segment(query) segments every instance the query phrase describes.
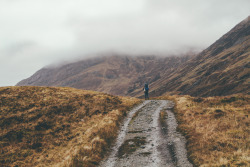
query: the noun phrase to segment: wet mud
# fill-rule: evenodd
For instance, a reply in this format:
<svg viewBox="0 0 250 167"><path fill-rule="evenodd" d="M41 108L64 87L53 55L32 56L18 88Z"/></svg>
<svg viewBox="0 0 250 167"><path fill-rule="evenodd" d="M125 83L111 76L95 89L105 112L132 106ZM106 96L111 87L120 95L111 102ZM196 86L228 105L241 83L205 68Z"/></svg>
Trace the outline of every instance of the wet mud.
<svg viewBox="0 0 250 167"><path fill-rule="evenodd" d="M151 167L176 166L191 167L192 165L187 158L187 154L185 148L185 138L180 134L176 131L177 123L174 115L171 110L174 106L174 103L170 101L158 100L148 100L130 112L127 118L124 122L121 128L118 138L111 151L109 156L100 163L99 167Z"/></svg>

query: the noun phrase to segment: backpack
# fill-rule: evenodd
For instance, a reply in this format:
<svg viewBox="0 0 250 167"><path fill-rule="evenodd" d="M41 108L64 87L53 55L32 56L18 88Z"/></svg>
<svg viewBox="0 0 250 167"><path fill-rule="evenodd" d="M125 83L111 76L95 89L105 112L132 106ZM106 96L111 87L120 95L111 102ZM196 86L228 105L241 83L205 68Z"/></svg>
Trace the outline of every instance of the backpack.
<svg viewBox="0 0 250 167"><path fill-rule="evenodd" d="M149 90L148 85L149 84L145 84L145 88L144 86L145 91L148 91Z"/></svg>

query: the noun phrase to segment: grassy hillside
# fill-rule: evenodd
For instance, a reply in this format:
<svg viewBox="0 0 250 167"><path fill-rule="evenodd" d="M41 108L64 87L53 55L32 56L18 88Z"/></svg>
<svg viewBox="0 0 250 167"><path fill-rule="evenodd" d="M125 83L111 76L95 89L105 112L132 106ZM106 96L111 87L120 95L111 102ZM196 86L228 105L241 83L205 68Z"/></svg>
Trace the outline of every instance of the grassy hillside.
<svg viewBox="0 0 250 167"><path fill-rule="evenodd" d="M103 156L108 147L115 138L119 123L126 114L129 109L140 101L132 98L119 97L97 92L80 90L69 88L41 87L2 87L0 90L0 125L1 129L0 134L0 166L65 166L95 166Z"/></svg>
<svg viewBox="0 0 250 167"><path fill-rule="evenodd" d="M197 98L186 96L175 96L171 98L175 100L177 105L175 110L179 124L179 130L186 134L188 152L193 163L197 166L202 166L206 167L215 166L250 166L249 148L250 138L249 120L250 102L249 96L237 95L220 97Z"/></svg>
<svg viewBox="0 0 250 167"><path fill-rule="evenodd" d="M92 90L109 93L117 95L129 95L135 97L139 94L143 93L142 88L146 82L152 83L161 78L161 76L168 75L174 71L182 64L188 60L192 56L174 57L167 57L145 56L136 57L120 55L121 56L111 56L92 58L72 63L66 64L58 67L50 67L44 68L38 71L33 75L27 79L23 80L16 85L21 86L25 85L42 86L62 86L73 87L79 89L83 89Z"/></svg>
<svg viewBox="0 0 250 167"><path fill-rule="evenodd" d="M162 77L154 83L151 90L154 95L157 96L163 95L167 92L174 92L174 94L184 94L194 96L223 96L235 94L237 93L250 94L249 89L250 63L250 16L244 20L202 52L188 61L181 66L179 66L177 70L172 72L170 75L166 75ZM161 85L159 86L153 86L155 85Z"/></svg>

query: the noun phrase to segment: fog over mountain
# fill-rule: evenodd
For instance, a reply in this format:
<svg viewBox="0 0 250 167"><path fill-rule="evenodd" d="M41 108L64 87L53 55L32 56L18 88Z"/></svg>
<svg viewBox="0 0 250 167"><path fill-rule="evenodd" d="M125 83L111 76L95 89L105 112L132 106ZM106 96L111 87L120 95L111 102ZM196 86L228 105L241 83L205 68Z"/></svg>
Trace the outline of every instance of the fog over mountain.
<svg viewBox="0 0 250 167"><path fill-rule="evenodd" d="M171 0L128 0L124 1L120 0L107 0L103 1L93 0L77 0L73 1L61 0L21 0L0 0L0 86L14 85L20 80L29 76L39 69L47 65L65 60L111 52L131 54L132 55L165 55L182 54L188 51L199 51L207 47L235 25L249 15L250 0L222 0L218 1L214 0L203 1L197 0L192 0L188 1L182 0L177 1Z"/></svg>
<svg viewBox="0 0 250 167"><path fill-rule="evenodd" d="M199 54L195 55L191 53L186 55L165 57L155 56L138 56L136 57L124 55L91 58L84 60L66 64L59 66L52 66L40 69L30 77L19 82L16 86L52 86L75 87L73 88L92 90L125 96L142 97L143 93L142 88L146 82L150 84L150 96L158 96L166 94L188 94L194 96L221 96L239 93L249 94L250 42L250 16L247 17L206 49Z"/></svg>

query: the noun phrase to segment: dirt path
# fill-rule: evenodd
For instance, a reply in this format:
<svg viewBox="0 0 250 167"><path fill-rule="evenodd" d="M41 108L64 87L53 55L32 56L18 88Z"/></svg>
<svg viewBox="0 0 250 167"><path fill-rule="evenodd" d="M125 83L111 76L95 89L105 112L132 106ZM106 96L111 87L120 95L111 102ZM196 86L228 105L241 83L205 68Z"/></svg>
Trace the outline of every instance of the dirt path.
<svg viewBox="0 0 250 167"><path fill-rule="evenodd" d="M112 149L110 156L106 159L99 165L102 167L159 167L167 166L169 167L176 166L180 166L187 167L192 166L187 159L187 156L185 148L185 138L180 134L176 131L177 123L174 115L171 110L175 104L171 101L157 100L148 100L130 112L122 127L120 132L116 143Z"/></svg>

